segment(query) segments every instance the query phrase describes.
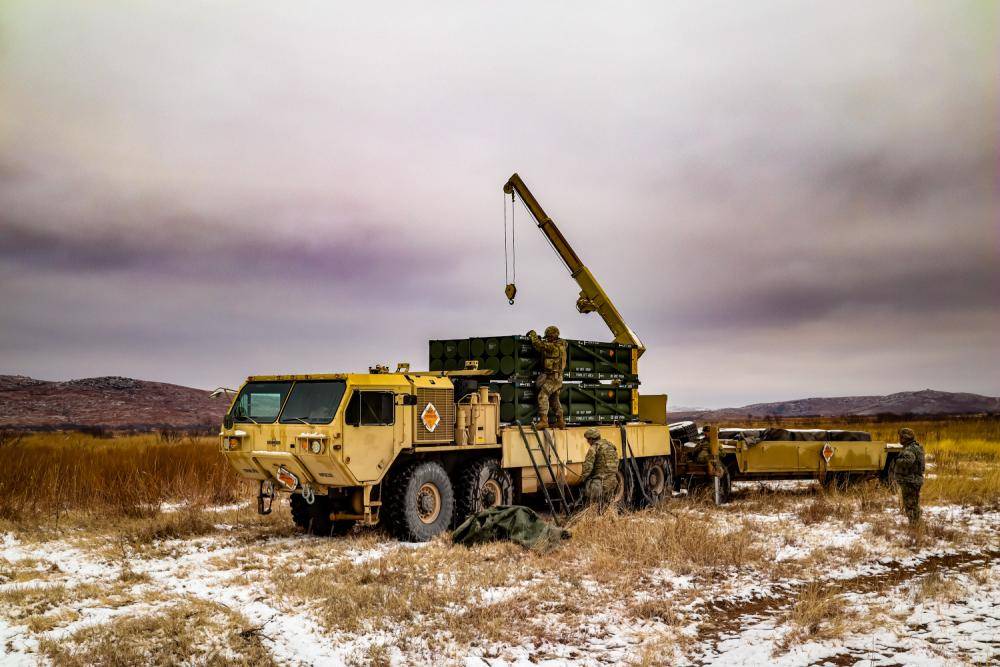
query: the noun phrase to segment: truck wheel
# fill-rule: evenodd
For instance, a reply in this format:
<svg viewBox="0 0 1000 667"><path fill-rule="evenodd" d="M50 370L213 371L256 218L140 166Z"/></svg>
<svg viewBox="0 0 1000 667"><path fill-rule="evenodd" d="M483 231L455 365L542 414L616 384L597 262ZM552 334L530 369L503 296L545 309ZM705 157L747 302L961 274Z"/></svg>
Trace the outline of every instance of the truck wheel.
<svg viewBox="0 0 1000 667"><path fill-rule="evenodd" d="M656 505L671 495L674 485L670 468L665 458L661 457L655 457L641 460L640 470L649 500L649 505Z"/></svg>
<svg viewBox="0 0 1000 667"><path fill-rule="evenodd" d="M334 521L329 518L332 510L329 498L320 496L316 497L312 505L307 504L300 494L292 494L290 501L292 518L296 526L311 534L319 536L337 536L346 534L354 526L355 522L351 520L340 520Z"/></svg>
<svg viewBox="0 0 1000 667"><path fill-rule="evenodd" d="M501 467L499 459L485 458L473 462L462 471L457 484L456 511L453 519L456 526L469 516L488 508L513 504L513 484L509 473Z"/></svg>
<svg viewBox="0 0 1000 667"><path fill-rule="evenodd" d="M389 486L387 523L392 534L402 541L428 541L448 528L453 517L455 503L452 485L444 468L437 462L430 461L411 465L394 478Z"/></svg>
<svg viewBox="0 0 1000 667"><path fill-rule="evenodd" d="M611 504L618 509L623 510L632 507L634 498L634 489L633 476L630 470L625 467L625 462L621 462L616 475L617 486L614 494L612 497Z"/></svg>
<svg viewBox="0 0 1000 667"><path fill-rule="evenodd" d="M297 494L291 494L290 501L291 514L294 524L301 529L308 531L311 524L311 514L310 507L303 499L301 495Z"/></svg>

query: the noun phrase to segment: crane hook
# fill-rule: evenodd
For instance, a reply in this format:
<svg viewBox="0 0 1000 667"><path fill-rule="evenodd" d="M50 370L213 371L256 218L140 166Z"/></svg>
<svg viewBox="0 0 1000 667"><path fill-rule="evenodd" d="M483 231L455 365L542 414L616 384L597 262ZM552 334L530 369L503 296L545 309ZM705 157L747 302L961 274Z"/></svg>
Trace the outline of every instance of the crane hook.
<svg viewBox="0 0 1000 667"><path fill-rule="evenodd" d="M510 305L513 305L515 297L517 291L516 287L514 283L508 283L505 288L505 294L507 298Z"/></svg>

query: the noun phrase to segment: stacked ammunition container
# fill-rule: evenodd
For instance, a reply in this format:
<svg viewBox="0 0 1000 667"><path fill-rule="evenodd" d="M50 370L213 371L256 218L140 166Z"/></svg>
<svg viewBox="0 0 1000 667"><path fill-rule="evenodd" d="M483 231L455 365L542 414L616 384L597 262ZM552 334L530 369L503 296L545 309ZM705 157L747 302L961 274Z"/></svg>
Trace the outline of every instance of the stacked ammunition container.
<svg viewBox="0 0 1000 667"><path fill-rule="evenodd" d="M574 340L567 340L567 364L561 398L567 423L611 423L635 420L638 413L638 397L637 352L634 345ZM527 423L537 416L535 379L541 371L541 357L524 335L430 341L429 370L463 370L467 361L477 361L479 368L492 371L489 381L491 389L501 395L501 421Z"/></svg>

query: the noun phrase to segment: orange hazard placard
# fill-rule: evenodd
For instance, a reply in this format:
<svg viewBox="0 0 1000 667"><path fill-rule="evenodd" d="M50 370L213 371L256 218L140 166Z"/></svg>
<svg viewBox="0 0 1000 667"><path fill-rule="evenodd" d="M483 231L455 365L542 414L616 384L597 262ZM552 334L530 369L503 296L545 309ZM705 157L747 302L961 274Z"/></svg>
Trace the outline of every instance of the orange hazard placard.
<svg viewBox="0 0 1000 667"><path fill-rule="evenodd" d="M835 450L829 443L825 443L821 451L822 456L828 464L831 459Z"/></svg>
<svg viewBox="0 0 1000 667"><path fill-rule="evenodd" d="M421 413L421 420L427 431L434 432L441 420L440 414L435 406L429 402L425 407Z"/></svg>

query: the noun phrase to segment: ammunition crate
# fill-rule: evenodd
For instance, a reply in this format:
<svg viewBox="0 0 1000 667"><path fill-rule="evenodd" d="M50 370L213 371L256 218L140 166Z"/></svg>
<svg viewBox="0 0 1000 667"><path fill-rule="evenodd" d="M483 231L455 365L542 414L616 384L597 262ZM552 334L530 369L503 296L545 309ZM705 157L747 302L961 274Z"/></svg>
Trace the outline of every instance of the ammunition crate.
<svg viewBox="0 0 1000 667"><path fill-rule="evenodd" d="M628 386L594 383L565 383L560 394L565 419L569 423L611 423L633 421L637 419L634 409L636 388ZM495 382L490 384L490 391L501 394L500 421L507 423L518 421L527 423L537 416L537 388L533 382Z"/></svg>
<svg viewBox="0 0 1000 667"><path fill-rule="evenodd" d="M443 340L432 340L429 344L429 370L434 371L461 370L467 361L477 361L480 368L494 371L490 379L516 381L530 380L541 372L541 358L526 335ZM567 365L564 374L564 381L587 381L614 380L638 383L637 364L637 347L625 344L575 340L567 340Z"/></svg>

